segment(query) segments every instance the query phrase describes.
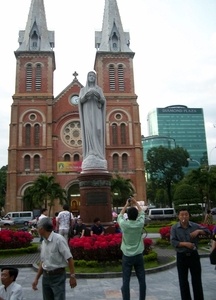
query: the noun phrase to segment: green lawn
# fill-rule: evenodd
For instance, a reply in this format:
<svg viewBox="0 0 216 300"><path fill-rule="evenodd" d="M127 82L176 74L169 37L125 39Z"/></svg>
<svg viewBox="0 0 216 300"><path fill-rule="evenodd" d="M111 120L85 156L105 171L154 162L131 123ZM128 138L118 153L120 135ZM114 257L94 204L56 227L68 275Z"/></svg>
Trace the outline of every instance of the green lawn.
<svg viewBox="0 0 216 300"><path fill-rule="evenodd" d="M111 266L93 267L82 267L76 266L75 268L75 272L78 273L97 273L114 272L122 272L122 267L120 263L119 265ZM155 268L161 266L157 261L152 261L148 262L145 262L145 269ZM171 262L175 259L173 258L171 258L170 261ZM67 272L69 272L69 268L66 268Z"/></svg>
<svg viewBox="0 0 216 300"><path fill-rule="evenodd" d="M149 233L159 233L159 231L160 227L145 227L146 231Z"/></svg>

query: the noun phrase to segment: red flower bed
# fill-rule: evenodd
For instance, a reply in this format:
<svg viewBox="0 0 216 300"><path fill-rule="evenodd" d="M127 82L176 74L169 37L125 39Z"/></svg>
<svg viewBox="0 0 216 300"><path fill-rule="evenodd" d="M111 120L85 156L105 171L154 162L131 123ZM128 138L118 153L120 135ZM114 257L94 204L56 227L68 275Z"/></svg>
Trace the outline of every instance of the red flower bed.
<svg viewBox="0 0 216 300"><path fill-rule="evenodd" d="M144 244L144 255L147 255L151 250L152 249L151 246L153 242L152 239L146 238L143 240Z"/></svg>
<svg viewBox="0 0 216 300"><path fill-rule="evenodd" d="M69 241L69 246L75 260L85 260L108 261L113 261L121 259L122 253L120 247L122 239L122 235L120 232L119 234L99 235L94 235L90 237L74 238ZM152 241L151 239L145 239L144 242L146 249L147 253L143 252L146 254L150 251L151 247Z"/></svg>
<svg viewBox="0 0 216 300"><path fill-rule="evenodd" d="M170 234L171 226L167 226L167 227L160 228L159 232L161 236L161 239L168 240L169 242L170 238ZM200 225L209 229L211 233L212 233L215 226L215 225L200 224ZM203 236L198 237L200 238L209 238L205 235Z"/></svg>
<svg viewBox="0 0 216 300"><path fill-rule="evenodd" d="M0 233L0 249L13 249L26 247L30 246L31 243L33 239L33 237L30 233L21 231L3 230L1 230Z"/></svg>
<svg viewBox="0 0 216 300"><path fill-rule="evenodd" d="M215 225L214 225L200 224L200 225L205 227L209 229L211 233L212 232L213 232Z"/></svg>
<svg viewBox="0 0 216 300"><path fill-rule="evenodd" d="M160 228L159 232L161 236L161 239L168 240L170 240L170 234L171 226L167 226L167 227Z"/></svg>

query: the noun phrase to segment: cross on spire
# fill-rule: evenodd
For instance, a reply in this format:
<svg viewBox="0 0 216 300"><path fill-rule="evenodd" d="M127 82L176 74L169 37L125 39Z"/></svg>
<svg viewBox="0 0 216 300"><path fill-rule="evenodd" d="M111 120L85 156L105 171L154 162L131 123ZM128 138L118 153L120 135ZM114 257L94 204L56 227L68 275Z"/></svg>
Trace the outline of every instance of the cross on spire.
<svg viewBox="0 0 216 300"><path fill-rule="evenodd" d="M75 71L72 75L74 76L74 80L77 80L77 76L80 75Z"/></svg>

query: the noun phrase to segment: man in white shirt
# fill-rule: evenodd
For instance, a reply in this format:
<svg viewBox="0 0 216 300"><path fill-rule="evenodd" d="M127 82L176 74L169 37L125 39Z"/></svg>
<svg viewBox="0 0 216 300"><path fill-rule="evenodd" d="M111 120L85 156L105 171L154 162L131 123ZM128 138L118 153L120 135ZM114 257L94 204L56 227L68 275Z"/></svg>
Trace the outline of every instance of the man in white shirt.
<svg viewBox="0 0 216 300"><path fill-rule="evenodd" d="M18 269L13 267L5 267L1 269L1 280L3 285L1 286L0 287L0 300L24 300L22 289L21 285L17 284L15 281L17 277L18 273Z"/></svg>
<svg viewBox="0 0 216 300"><path fill-rule="evenodd" d="M65 240L60 234L53 232L53 226L51 218L44 218L38 222L38 229L40 234L44 239L41 246L41 260L37 274L35 279L32 285L33 290L37 290L38 281L42 274L42 286L43 300L65 300L66 298L65 284L66 280L66 271L65 269L68 265L70 272L70 276L69 283L71 288L75 288L77 284L76 282L73 258L67 242Z"/></svg>
<svg viewBox="0 0 216 300"><path fill-rule="evenodd" d="M67 242L68 240L68 233L71 226L73 226L73 214L69 211L69 207L68 204L64 204L63 207L63 211L61 211L56 219L56 226L57 232L63 236L66 240Z"/></svg>
<svg viewBox="0 0 216 300"><path fill-rule="evenodd" d="M41 210L41 214L38 219L39 220L40 220L45 217L47 217L48 213L48 209L46 208L42 208Z"/></svg>

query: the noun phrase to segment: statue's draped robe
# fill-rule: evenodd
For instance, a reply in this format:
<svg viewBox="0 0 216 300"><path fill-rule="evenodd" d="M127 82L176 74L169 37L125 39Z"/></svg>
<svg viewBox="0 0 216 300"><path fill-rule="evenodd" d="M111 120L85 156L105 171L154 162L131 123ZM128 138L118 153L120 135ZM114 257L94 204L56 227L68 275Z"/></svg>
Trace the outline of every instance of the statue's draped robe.
<svg viewBox="0 0 216 300"><path fill-rule="evenodd" d="M93 155L103 160L105 159L105 128L106 106L106 100L100 87L96 85L96 80L94 86L89 87L88 78L87 76L87 82L86 86L81 89L79 96L79 110L81 126L82 136L83 159L86 159L89 155ZM94 95L88 96L87 97L86 93L95 91L99 94L99 98Z"/></svg>

